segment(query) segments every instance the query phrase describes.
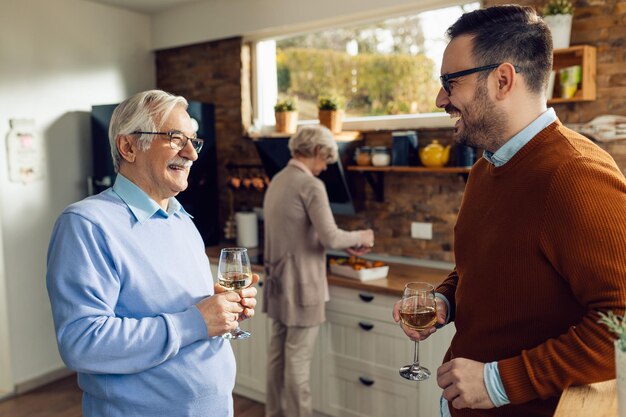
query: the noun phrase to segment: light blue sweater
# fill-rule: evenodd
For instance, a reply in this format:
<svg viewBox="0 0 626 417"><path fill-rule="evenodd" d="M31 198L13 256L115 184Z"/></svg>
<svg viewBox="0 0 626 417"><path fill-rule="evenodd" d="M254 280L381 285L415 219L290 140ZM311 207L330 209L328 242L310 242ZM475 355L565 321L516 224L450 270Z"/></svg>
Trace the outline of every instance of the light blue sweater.
<svg viewBox="0 0 626 417"><path fill-rule="evenodd" d="M202 316L194 304L213 293L213 281L202 239L189 216L174 198L170 199L168 212L164 211L140 189L119 174L115 185L102 193L71 205L63 212L55 224L48 251L47 283L60 353L67 366L77 371L79 384L83 392L83 413L86 417L179 416L233 416L232 391L235 379L235 361L229 342L219 337L209 338Z"/></svg>

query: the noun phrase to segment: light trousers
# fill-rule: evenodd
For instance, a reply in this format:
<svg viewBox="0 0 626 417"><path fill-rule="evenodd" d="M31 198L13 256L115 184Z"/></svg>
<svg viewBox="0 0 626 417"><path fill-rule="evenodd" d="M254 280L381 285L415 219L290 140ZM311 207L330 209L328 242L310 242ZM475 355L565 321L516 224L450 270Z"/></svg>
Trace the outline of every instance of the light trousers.
<svg viewBox="0 0 626 417"><path fill-rule="evenodd" d="M276 320L272 320L272 333L268 355L265 414L266 417L312 417L312 402L310 386L310 369L315 343L319 330L319 325L308 327L288 327ZM285 401L283 407L283 397Z"/></svg>

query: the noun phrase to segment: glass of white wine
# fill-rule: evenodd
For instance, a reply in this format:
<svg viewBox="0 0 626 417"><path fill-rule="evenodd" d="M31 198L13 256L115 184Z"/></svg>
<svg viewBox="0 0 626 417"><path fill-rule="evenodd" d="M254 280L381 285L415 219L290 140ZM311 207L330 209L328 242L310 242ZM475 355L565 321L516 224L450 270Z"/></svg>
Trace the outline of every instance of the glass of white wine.
<svg viewBox="0 0 626 417"><path fill-rule="evenodd" d="M433 286L424 282L411 282L406 284L403 295L400 311L400 316L403 324L417 331L422 331L434 325L437 319L436 314L436 308L434 290ZM399 372L401 376L407 379L415 381L420 381L427 380L432 373L426 368L419 365L419 340L415 340L414 351L414 358L413 363L403 366Z"/></svg>
<svg viewBox="0 0 626 417"><path fill-rule="evenodd" d="M218 282L221 286L230 291L238 291L249 286L252 281L252 275L249 257L246 248L225 248L221 250L218 269ZM245 339L251 336L251 333L238 328L222 335L223 338L230 339Z"/></svg>

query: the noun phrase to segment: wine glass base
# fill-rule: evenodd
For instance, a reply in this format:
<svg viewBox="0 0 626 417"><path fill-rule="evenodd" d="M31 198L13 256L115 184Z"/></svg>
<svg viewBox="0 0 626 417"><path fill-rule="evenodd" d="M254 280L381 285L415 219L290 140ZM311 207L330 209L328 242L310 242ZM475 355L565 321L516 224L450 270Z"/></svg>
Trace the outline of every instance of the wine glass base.
<svg viewBox="0 0 626 417"><path fill-rule="evenodd" d="M246 339L250 337L252 333L243 330L239 328L236 329L230 332L223 334L221 337L225 339L234 340Z"/></svg>
<svg viewBox="0 0 626 417"><path fill-rule="evenodd" d="M414 381L423 381L429 379L431 372L427 368L411 365L406 365L399 369L399 373L403 378Z"/></svg>

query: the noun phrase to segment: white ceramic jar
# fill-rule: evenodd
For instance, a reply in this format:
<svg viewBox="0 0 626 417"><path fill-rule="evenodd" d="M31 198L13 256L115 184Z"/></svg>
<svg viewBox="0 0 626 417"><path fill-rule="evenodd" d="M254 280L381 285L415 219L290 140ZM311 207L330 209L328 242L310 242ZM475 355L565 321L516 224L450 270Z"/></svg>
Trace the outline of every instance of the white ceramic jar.
<svg viewBox="0 0 626 417"><path fill-rule="evenodd" d="M383 146L373 147L372 156L372 165L377 166L386 166L390 165L391 157L389 149Z"/></svg>

